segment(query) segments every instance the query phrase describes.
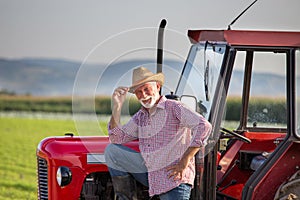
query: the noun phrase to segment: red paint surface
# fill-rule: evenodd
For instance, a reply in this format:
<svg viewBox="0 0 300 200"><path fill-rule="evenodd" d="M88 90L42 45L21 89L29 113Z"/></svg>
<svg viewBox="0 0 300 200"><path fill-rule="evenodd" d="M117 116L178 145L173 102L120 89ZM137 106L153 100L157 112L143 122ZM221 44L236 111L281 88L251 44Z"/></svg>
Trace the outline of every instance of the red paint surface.
<svg viewBox="0 0 300 200"><path fill-rule="evenodd" d="M40 142L37 151L37 156L43 158L47 161L48 165L48 189L49 199L61 199L62 196L65 200L72 199L79 199L83 183L87 175L94 172L108 172L106 165L98 163L96 164L87 164L87 154L92 153L96 154L100 153L103 154L106 147L109 143L108 137L55 137L53 138L47 138ZM65 166L70 168L72 172L72 180L70 184L61 188L57 183L56 178L57 169L61 166ZM137 141L133 141L125 145L133 149L138 150L138 146Z"/></svg>
<svg viewBox="0 0 300 200"><path fill-rule="evenodd" d="M200 42L211 41L226 42L231 45L252 46L264 46L277 47L275 46L282 47L300 47L300 32L295 32L265 31L233 30L218 30L220 31L212 30L189 30L188 35L192 43L196 43Z"/></svg>

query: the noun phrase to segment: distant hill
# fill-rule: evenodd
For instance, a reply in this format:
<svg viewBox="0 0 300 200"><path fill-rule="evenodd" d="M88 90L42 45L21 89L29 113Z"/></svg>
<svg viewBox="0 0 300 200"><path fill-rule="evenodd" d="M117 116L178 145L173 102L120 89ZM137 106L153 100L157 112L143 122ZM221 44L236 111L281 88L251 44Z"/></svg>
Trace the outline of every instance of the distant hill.
<svg viewBox="0 0 300 200"><path fill-rule="evenodd" d="M0 89L6 89L10 91L13 91L18 94L22 94L26 93L34 95L57 95L70 94L72 90L72 87L76 73L80 65L79 63L67 61L59 60L43 60L33 59L11 60L0 59Z"/></svg>
<svg viewBox="0 0 300 200"><path fill-rule="evenodd" d="M79 62L55 59L22 59L16 60L0 59L0 90L4 90L11 91L17 94L27 94L43 96L65 96L73 94L73 90L78 95L92 95L96 90L96 94L110 95L116 83L126 83L127 87L131 82L131 70L136 67L142 65L148 66L155 72L155 60L132 60L109 64L111 65L101 64L83 64ZM183 64L175 61L166 61L165 65L171 66L178 74Z"/></svg>
<svg viewBox="0 0 300 200"><path fill-rule="evenodd" d="M6 90L15 92L17 94L27 94L43 96L66 96L74 94L79 95L110 95L114 88L118 85L130 86L131 82L132 69L138 66L143 65L154 71L156 65L154 60L132 60L113 63L109 65L103 64L83 64L79 62L55 59L22 59L16 60L0 59L0 90ZM272 74L257 74L256 78L256 82L263 87L271 86L267 94L262 90L257 89L254 93L258 95L271 95L279 92L284 94L285 90L285 82L284 77ZM166 75L166 80L164 93L175 90L180 73L182 69L183 63L166 59L164 63L164 71ZM232 85L230 89L231 94L240 93L243 79L240 71L234 71L234 75L232 81Z"/></svg>
<svg viewBox="0 0 300 200"><path fill-rule="evenodd" d="M252 88L251 93L256 96L267 96L271 97L286 96L286 81L284 76L274 74L270 73L256 73L252 75L253 81L253 83L255 83L254 87L250 87ZM233 73L229 90L230 94L235 95L241 95L241 93L243 85L243 72L239 71L233 71Z"/></svg>

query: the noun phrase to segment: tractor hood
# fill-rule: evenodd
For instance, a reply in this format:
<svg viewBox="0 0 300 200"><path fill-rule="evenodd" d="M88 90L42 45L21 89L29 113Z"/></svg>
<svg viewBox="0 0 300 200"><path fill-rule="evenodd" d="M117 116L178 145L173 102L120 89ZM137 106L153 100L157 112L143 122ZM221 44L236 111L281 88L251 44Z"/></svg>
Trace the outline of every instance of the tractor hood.
<svg viewBox="0 0 300 200"><path fill-rule="evenodd" d="M61 137L51 137L43 139L39 144L37 148L37 156L45 159L53 166L60 166L62 165L67 166L71 166L84 167L81 165L92 164L105 164L104 153L106 147L110 142L107 136L88 137L70 136L65 136ZM137 142L133 142L126 144L130 147L137 150Z"/></svg>

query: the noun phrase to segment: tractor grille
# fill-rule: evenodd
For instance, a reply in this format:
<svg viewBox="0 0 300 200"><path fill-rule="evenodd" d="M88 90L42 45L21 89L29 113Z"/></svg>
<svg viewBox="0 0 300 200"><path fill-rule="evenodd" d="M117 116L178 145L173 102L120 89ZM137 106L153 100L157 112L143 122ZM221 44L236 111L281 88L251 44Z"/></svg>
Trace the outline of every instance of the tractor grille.
<svg viewBox="0 0 300 200"><path fill-rule="evenodd" d="M39 200L43 200L48 199L48 174L47 161L44 159L38 157L37 162L37 166L38 184L38 198Z"/></svg>

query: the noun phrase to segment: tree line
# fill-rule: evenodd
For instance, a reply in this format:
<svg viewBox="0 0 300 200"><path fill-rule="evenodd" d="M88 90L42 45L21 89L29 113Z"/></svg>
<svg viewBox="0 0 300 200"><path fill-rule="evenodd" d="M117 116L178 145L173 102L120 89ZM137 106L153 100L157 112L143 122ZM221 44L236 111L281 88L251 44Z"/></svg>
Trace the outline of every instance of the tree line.
<svg viewBox="0 0 300 200"><path fill-rule="evenodd" d="M39 112L51 112L70 113L74 112L79 113L92 113L110 115L111 113L111 98L108 96L99 96L94 98L82 97L73 98L71 97L46 97L24 96L14 96L0 95L0 110L5 112L10 111ZM287 114L286 102L284 99L262 98L256 98L250 102L248 112L249 121L252 118L265 121L285 123ZM227 100L225 111L226 115L225 119L235 121L239 120L241 112L242 106L241 98L229 97ZM136 98L128 98L124 104L122 113L132 115L140 108L140 105Z"/></svg>

